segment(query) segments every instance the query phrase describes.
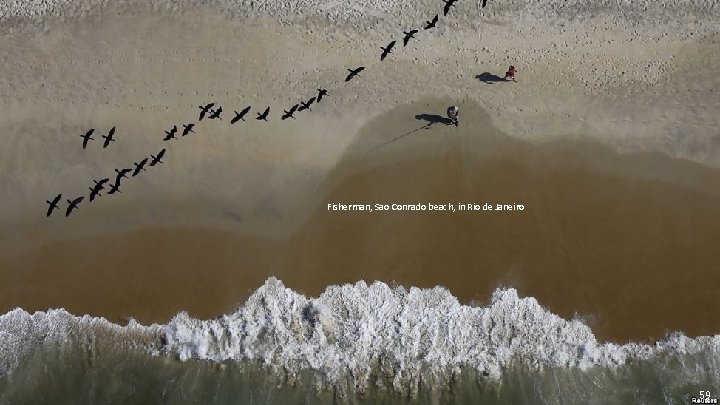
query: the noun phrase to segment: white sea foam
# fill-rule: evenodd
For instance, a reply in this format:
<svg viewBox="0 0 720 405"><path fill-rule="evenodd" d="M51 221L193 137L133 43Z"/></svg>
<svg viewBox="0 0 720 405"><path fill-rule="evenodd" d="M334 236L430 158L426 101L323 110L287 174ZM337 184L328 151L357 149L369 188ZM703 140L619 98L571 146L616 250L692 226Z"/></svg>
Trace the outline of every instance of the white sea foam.
<svg viewBox="0 0 720 405"><path fill-rule="evenodd" d="M129 346L137 345L150 350L154 347L152 342L157 341L157 334L160 329L159 325L143 326L132 320L125 327L110 322L103 318L92 317L87 315L81 317L75 316L62 309L57 309L31 314L21 309L16 309L0 316L0 376L10 373L36 351L42 348L60 348L64 345L81 345L86 348L94 345L98 338L104 338L111 337L113 341L122 343Z"/></svg>
<svg viewBox="0 0 720 405"><path fill-rule="evenodd" d="M546 310L533 298L519 298L515 289L497 289L487 307L462 306L446 289L439 287L428 289L392 287L380 282L330 287L317 298L308 298L287 288L278 279L270 278L234 313L211 320L196 320L181 312L166 325L143 326L133 322L123 327L99 318L74 316L63 310L29 313L18 308L0 317L0 375L10 372L39 348L59 349L66 344L90 346L100 339L124 342L123 346L136 346L154 355L166 353L184 360L199 360L245 362L264 365L284 377L296 377L304 371L315 371L326 384L364 391L381 378L391 382L396 391L416 393L420 384L448 384L464 369L474 369L492 379L499 379L506 368L513 364L523 364L531 368L560 367L586 368L623 366L634 361L666 355L701 354L713 364L720 362L720 336L690 338L678 333L654 345L598 343L590 328L578 320L566 320Z"/></svg>
<svg viewBox="0 0 720 405"><path fill-rule="evenodd" d="M305 369L321 370L331 384L348 383L364 391L377 373L392 378L395 390L414 391L421 379L433 379L438 383L448 383L461 368L473 368L493 379L499 378L504 368L517 361L533 367L564 367L619 366L635 359L647 359L662 353L689 354L704 350L720 353L720 335L691 339L679 334L654 345L598 343L590 328L578 320L565 320L547 311L534 298L519 298L515 289L498 289L493 295L491 304L486 307L463 306L444 288L427 289L392 287L380 282L329 287L319 298L310 299L287 288L277 279L271 278L249 298L245 305L232 314L210 321L195 320L182 312L165 327L167 348L184 360L195 358L222 361L255 360L292 376Z"/></svg>

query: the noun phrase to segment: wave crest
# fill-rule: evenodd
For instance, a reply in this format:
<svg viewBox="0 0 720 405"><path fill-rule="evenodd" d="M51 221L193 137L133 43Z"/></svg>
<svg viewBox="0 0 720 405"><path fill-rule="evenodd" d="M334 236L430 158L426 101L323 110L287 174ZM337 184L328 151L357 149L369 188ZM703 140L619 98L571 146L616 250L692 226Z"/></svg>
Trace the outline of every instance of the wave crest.
<svg viewBox="0 0 720 405"><path fill-rule="evenodd" d="M422 379L448 384L463 368L472 368L493 379L499 379L503 369L516 360L532 367L581 367L622 365L632 359L645 359L664 351L691 353L712 346L716 352L720 346L720 337L691 339L679 334L654 346L639 344L618 345L610 343L599 344L589 327L578 320L565 320L541 307L534 298L520 298L513 288L496 290L488 307L463 306L446 289L439 287L428 289L392 287L380 282L329 287L319 298L310 299L287 288L278 279L270 278L236 312L208 321L193 319L185 313L179 314L164 329L167 349L185 360L193 358L220 361L254 360L288 375L295 375L305 370L320 370L330 384L348 384L362 391L366 391L374 376L389 377L396 391L415 391Z"/></svg>
<svg viewBox="0 0 720 405"><path fill-rule="evenodd" d="M112 341L126 347L134 347L157 351L158 334L160 330L159 325L143 326L132 320L125 327L110 322L103 318L92 317L88 315L80 317L71 314L63 309L53 309L46 312L39 311L32 314L18 308L0 316L0 376L8 374L23 363L28 357L42 349L60 349L71 346L80 347L91 350L100 342Z"/></svg>
<svg viewBox="0 0 720 405"><path fill-rule="evenodd" d="M181 361L202 360L258 364L291 381L297 381L310 373L317 388L334 388L342 395L386 387L402 393L417 394L421 386L445 387L461 378L464 370L472 369L492 381L498 381L513 364L535 368L578 368L623 366L635 360L651 359L660 365L666 362L685 364L682 355L693 355L700 360L687 360L715 380L720 379L720 335L692 338L677 333L654 345L598 343L590 328L578 319L566 320L546 310L533 298L520 298L513 288L495 290L488 307L463 306L446 288L437 287L430 289L395 287L380 282L328 287L318 298L308 298L286 287L278 279L270 278L236 312L211 320L197 320L182 312L165 325L143 326L132 320L124 327L101 318L75 316L62 309L30 313L17 308L0 317L0 377L31 361L41 351L56 353L75 349L83 356L113 352L118 348L128 348L153 355L177 356Z"/></svg>

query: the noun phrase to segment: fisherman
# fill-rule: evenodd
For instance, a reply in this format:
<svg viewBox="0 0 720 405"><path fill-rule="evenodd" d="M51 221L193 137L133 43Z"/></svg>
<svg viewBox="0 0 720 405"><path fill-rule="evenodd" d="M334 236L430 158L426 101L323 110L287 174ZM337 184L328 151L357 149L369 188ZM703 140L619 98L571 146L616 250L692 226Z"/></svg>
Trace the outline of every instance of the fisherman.
<svg viewBox="0 0 720 405"><path fill-rule="evenodd" d="M448 107L447 111L447 115L451 122L451 124L453 124L457 127L459 123L458 121L459 113L459 109L458 107L453 105L453 106Z"/></svg>
<svg viewBox="0 0 720 405"><path fill-rule="evenodd" d="M505 75L504 80L508 80L508 78L515 82L515 74L517 71L513 65L511 65Z"/></svg>

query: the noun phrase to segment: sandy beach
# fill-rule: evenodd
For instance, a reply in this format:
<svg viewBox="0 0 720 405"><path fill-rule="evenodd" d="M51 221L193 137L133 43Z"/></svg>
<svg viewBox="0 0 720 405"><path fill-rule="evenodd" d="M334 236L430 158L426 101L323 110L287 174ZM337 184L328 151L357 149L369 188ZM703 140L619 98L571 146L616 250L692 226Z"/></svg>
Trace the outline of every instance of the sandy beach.
<svg viewBox="0 0 720 405"><path fill-rule="evenodd" d="M565 319L580 318L602 342L654 342L675 331L692 337L716 334L720 326L720 302L717 298L720 228L720 17L716 2L695 2L683 12L665 2L603 8L555 3L531 6L519 0L482 8L476 3L462 4L434 30L421 30L405 48L400 41L389 58L379 62L380 47L442 10L436 3L350 6L293 2L283 7L262 2L244 8L224 1L219 7L124 4L98 6L68 1L33 15L5 1L0 8L0 112L0 311L61 308L118 322L165 323L182 310L205 320L233 311L272 275L296 291L315 297L329 286L362 280L429 288L440 284L465 304L486 305L496 287L512 287ZM87 201L88 186L166 147L164 162L125 181L121 193ZM327 208L333 204L454 204L455 211L335 211ZM328 88L328 96L294 119L280 120L282 110L316 95L318 88ZM460 204L522 204L523 210L458 212ZM199 106L211 102L223 106L222 120L198 120ZM195 122L197 132L165 143L164 130ZM445 109L453 103L461 108L460 127L445 124ZM66 200L86 195L78 210L65 217ZM101 136L115 125L118 141L103 149ZM46 218L47 202L61 192L61 208ZM246 121L230 124L233 112L252 105ZM517 84L501 80L509 64L518 67ZM80 135L96 127L95 139L83 150ZM360 77L344 82L347 69L366 66ZM272 108L269 123L253 119L267 105Z"/></svg>
<svg viewBox="0 0 720 405"><path fill-rule="evenodd" d="M622 155L599 145L566 141L539 146L509 138L491 126L487 112L463 120L462 129L440 125L416 131L419 121L409 113L442 103L434 101L401 106L377 118L361 130L355 154L348 154L318 188L315 208L304 225L287 238L252 237L210 228L155 228L53 243L24 254L0 259L6 281L0 304L7 309L17 306L30 310L63 307L74 313L86 313L123 322L131 316L145 323L166 322L181 309L201 318L212 318L241 304L267 277L276 276L294 289L315 297L328 285L378 280L422 287L446 286L463 302L485 303L496 286L511 286L528 296L536 297L552 311L568 318L578 315L590 324L600 339L653 341L676 329L692 335L712 334L718 319L713 290L697 288L698 281L712 286L719 281L714 265L720 258L712 246L720 237L720 197L713 187L720 179L717 170L660 155ZM515 203L525 205L525 211L421 212L341 212L328 210L327 204L417 204L439 204L471 202L496 204Z"/></svg>

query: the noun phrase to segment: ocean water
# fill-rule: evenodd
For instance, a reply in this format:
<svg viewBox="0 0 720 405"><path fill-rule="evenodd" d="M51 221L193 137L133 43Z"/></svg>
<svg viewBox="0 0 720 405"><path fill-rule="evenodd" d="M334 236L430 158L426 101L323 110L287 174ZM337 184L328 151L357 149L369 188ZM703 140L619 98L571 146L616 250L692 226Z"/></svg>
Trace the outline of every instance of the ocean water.
<svg viewBox="0 0 720 405"><path fill-rule="evenodd" d="M234 404L273 403L642 403L688 403L702 391L717 393L720 388L720 335L692 338L675 333L652 345L599 343L589 328L579 320L565 320L547 311L534 298L519 297L514 289L497 289L487 307L462 306L445 288L422 289L391 286L380 282L328 287L318 298L308 298L284 286L280 280L270 278L235 312L210 320L196 320L182 312L165 325L141 325L131 320L125 327L88 316L77 317L61 309L29 314L19 308L0 316L0 404L86 403L203 403Z"/></svg>

